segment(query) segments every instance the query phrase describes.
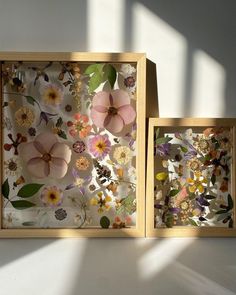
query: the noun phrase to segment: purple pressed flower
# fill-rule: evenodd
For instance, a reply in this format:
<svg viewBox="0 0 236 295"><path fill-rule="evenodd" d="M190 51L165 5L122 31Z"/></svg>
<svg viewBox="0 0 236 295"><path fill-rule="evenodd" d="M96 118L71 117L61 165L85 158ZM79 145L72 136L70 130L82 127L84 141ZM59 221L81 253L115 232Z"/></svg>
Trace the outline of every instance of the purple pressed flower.
<svg viewBox="0 0 236 295"><path fill-rule="evenodd" d="M157 155L158 153L161 157L168 156L170 152L171 144L169 143L163 143L165 144L159 144L156 148Z"/></svg>
<svg viewBox="0 0 236 295"><path fill-rule="evenodd" d="M197 203L196 206L196 208L200 210L202 212L206 211L205 210L205 208L199 205L201 204Z"/></svg>
<svg viewBox="0 0 236 295"><path fill-rule="evenodd" d="M171 212L173 214L178 214L180 212L180 208L169 208L169 212Z"/></svg>
<svg viewBox="0 0 236 295"><path fill-rule="evenodd" d="M188 152L184 154L184 158L185 160L189 160L197 156L197 152L193 150L192 151L188 151Z"/></svg>
<svg viewBox="0 0 236 295"><path fill-rule="evenodd" d="M160 204L156 204L155 203L154 208L158 209L162 209L163 207L164 206Z"/></svg>
<svg viewBox="0 0 236 295"><path fill-rule="evenodd" d="M133 146L136 140L137 125L135 122L132 126L132 128L131 132L130 132L124 135L126 136L123 138L129 142L129 148L130 146L131 150L134 150Z"/></svg>
<svg viewBox="0 0 236 295"><path fill-rule="evenodd" d="M204 198L204 194L201 194L200 196L196 198L196 200L200 205L201 206L208 206L211 204Z"/></svg>
<svg viewBox="0 0 236 295"><path fill-rule="evenodd" d="M182 137L180 133L178 132L177 132L174 134L177 139L182 140Z"/></svg>
<svg viewBox="0 0 236 295"><path fill-rule="evenodd" d="M191 144L190 144L188 140L184 139L183 138L183 143L190 148L191 151L195 151L197 154L197 151L195 147Z"/></svg>
<svg viewBox="0 0 236 295"><path fill-rule="evenodd" d="M42 121L46 121L45 122L47 126L48 122L52 119L52 117L57 116L57 114L52 114L47 112L41 111L40 116L40 120L38 126L40 125Z"/></svg>
<svg viewBox="0 0 236 295"><path fill-rule="evenodd" d="M84 177L80 177L79 172L75 169L73 167L72 172L72 174L74 178L74 182L66 186L65 190L69 190L75 188L75 187L78 188L78 189L83 196L85 193L84 185L87 185L90 181L91 183L92 177L90 176Z"/></svg>

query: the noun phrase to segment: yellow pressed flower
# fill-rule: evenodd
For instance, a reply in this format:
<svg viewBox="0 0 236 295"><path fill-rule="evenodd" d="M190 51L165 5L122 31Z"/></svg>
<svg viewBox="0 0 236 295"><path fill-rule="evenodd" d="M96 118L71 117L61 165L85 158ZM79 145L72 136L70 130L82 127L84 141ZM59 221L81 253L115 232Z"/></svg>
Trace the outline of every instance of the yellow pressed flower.
<svg viewBox="0 0 236 295"><path fill-rule="evenodd" d="M103 195L103 193L102 192L98 192L97 195L100 199Z"/></svg>
<svg viewBox="0 0 236 295"><path fill-rule="evenodd" d="M90 205L97 205L98 203L98 201L95 197L90 200Z"/></svg>
<svg viewBox="0 0 236 295"><path fill-rule="evenodd" d="M15 120L17 124L21 127L30 127L34 121L35 117L34 112L30 109L26 107L20 107L15 113Z"/></svg>
<svg viewBox="0 0 236 295"><path fill-rule="evenodd" d="M82 156L80 157L76 160L76 166L78 170L83 170L83 171L87 170L90 166L90 162L89 161L86 157Z"/></svg>
<svg viewBox="0 0 236 295"><path fill-rule="evenodd" d="M98 207L99 205L98 212L101 213L105 210L108 211L111 207L108 203L112 201L112 198L109 196L105 196L104 197L103 192L98 192L97 195L97 197L93 197L90 201L90 205L94 205L94 206L98 205Z"/></svg>
<svg viewBox="0 0 236 295"><path fill-rule="evenodd" d="M168 177L168 173L164 172L161 172L156 174L156 179L160 181L165 181Z"/></svg>
<svg viewBox="0 0 236 295"><path fill-rule="evenodd" d="M63 94L61 89L58 86L51 84L47 86L46 86L42 95L42 98L45 104L50 105L56 106L62 103L63 98Z"/></svg>
<svg viewBox="0 0 236 295"><path fill-rule="evenodd" d="M196 191L200 191L198 192L203 193L206 185L207 183L207 181L205 177L203 177L200 171L198 171L193 174L195 175L194 179L190 178L187 179L187 183L191 184L190 185L188 188L191 193L195 193Z"/></svg>
<svg viewBox="0 0 236 295"><path fill-rule="evenodd" d="M112 200L113 199L109 196L106 196L105 199L106 202L111 202Z"/></svg>

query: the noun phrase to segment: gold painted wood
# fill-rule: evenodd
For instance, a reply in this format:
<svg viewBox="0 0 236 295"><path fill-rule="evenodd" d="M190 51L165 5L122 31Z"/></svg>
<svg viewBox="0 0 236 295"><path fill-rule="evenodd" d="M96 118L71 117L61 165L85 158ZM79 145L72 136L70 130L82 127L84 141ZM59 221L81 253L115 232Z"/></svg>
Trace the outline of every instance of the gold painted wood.
<svg viewBox="0 0 236 295"><path fill-rule="evenodd" d="M137 64L137 86L138 84L137 93L137 156L136 160L137 186L137 194L140 198L137 198L137 228L139 228L143 236L145 236L145 158L146 154L145 151L146 147L145 143L146 133L146 100L144 99L146 92L146 56L143 55L139 60Z"/></svg>
<svg viewBox="0 0 236 295"><path fill-rule="evenodd" d="M0 238L59 238L72 237L76 238L103 237L143 237L143 232L137 228L111 229L91 228L79 229L22 229L0 229Z"/></svg>
<svg viewBox="0 0 236 295"><path fill-rule="evenodd" d="M146 55L142 53L98 53L76 52L71 52L66 53L62 52L0 52L0 60L4 61L68 61L91 62L111 62L115 63L130 62L137 62Z"/></svg>
<svg viewBox="0 0 236 295"><path fill-rule="evenodd" d="M137 178L136 196L137 204L137 210L136 227L120 229L82 228L83 229L35 229L31 228L25 229L3 229L1 225L2 217L2 203L1 205L2 197L0 203L1 207L0 220L0 238L11 238L54 237L137 237L145 237L145 155L146 146L145 142L146 132L145 128L146 126L146 55L143 53L96 53L74 52L69 53L57 52L36 52L32 53L20 52L0 52L0 62L5 61L27 61L31 62L52 61L76 61L84 63L97 62L126 63L137 63L137 150L136 164ZM1 156L2 154L2 135L1 137ZM0 87L0 95L2 95L2 91ZM1 184L2 182L2 173L1 175Z"/></svg>
<svg viewBox="0 0 236 295"><path fill-rule="evenodd" d="M236 223L235 219L236 215L236 170L236 118L166 118L149 118L147 161L146 198L146 236L149 237L236 237ZM172 228L155 228L154 221L154 128L157 127L210 127L213 126L232 127L233 131L233 144L232 167L231 174L232 172L232 196L234 203L233 215L234 221L234 228L212 227L198 227L176 226Z"/></svg>

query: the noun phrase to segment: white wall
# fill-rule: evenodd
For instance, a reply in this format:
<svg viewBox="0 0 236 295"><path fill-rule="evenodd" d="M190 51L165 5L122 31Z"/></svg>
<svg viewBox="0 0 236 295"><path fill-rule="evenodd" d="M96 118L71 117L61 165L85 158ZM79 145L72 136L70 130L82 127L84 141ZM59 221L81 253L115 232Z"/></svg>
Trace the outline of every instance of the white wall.
<svg viewBox="0 0 236 295"><path fill-rule="evenodd" d="M235 18L236 4L234 0L178 0L87 0L0 0L0 51L137 51L146 52L148 57L157 65L157 72L160 116L167 117L195 116L204 117L236 117L236 70L235 65L236 45L235 32L236 22ZM236 295L236 239L161 239L157 240L139 239L70 239L64 240L43 239L39 240L0 240L0 295L34 295L117 294L205 294Z"/></svg>

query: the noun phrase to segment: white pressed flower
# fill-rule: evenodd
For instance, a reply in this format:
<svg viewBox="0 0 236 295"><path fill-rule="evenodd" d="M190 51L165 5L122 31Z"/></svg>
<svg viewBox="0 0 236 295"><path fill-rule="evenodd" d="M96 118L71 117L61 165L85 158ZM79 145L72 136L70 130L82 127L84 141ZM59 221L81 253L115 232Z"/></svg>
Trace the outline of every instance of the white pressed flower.
<svg viewBox="0 0 236 295"><path fill-rule="evenodd" d="M75 183L76 186L79 187L83 186L83 185L85 181L83 178L76 178Z"/></svg>
<svg viewBox="0 0 236 295"><path fill-rule="evenodd" d="M132 75L134 73L136 73L136 69L132 66L129 64L122 64L120 70L122 75L125 77Z"/></svg>
<svg viewBox="0 0 236 295"><path fill-rule="evenodd" d="M129 148L126 146L118 146L120 147L116 147L113 154L114 159L116 160L118 164L123 165L125 165L130 162L130 161L132 157L130 148Z"/></svg>

